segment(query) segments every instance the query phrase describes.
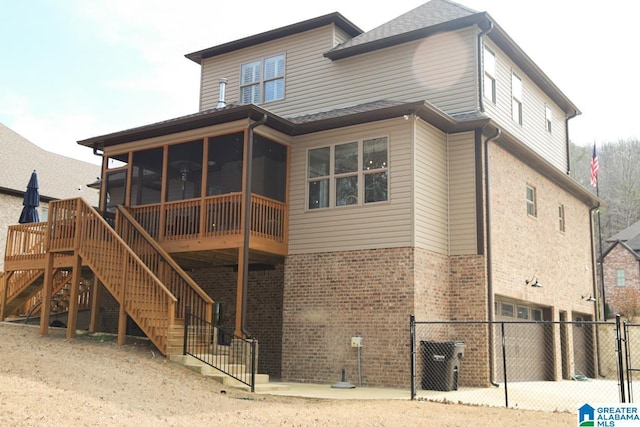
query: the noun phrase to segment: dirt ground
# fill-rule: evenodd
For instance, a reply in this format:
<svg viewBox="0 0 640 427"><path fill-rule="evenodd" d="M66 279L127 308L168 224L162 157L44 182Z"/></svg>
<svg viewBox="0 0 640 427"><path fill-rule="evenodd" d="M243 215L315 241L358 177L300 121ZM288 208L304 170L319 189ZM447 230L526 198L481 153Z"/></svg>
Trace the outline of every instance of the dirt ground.
<svg viewBox="0 0 640 427"><path fill-rule="evenodd" d="M109 336L79 336L72 340L64 339L64 330L54 330L47 336L40 336L38 327L0 323L0 426L66 426L81 425L104 426L184 426L191 425L248 426L533 426L576 426L576 415L566 413L551 413L405 400L368 401L325 400L259 395L227 389L215 382L166 359L145 343L131 343L118 348Z"/></svg>

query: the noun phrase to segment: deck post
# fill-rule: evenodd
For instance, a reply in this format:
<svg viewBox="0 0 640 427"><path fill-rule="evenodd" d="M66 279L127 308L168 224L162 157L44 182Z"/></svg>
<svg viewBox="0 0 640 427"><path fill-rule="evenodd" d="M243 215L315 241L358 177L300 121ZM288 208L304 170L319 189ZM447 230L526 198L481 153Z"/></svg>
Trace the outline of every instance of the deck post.
<svg viewBox="0 0 640 427"><path fill-rule="evenodd" d="M54 255L51 251L47 251L45 257L44 285L42 291L42 304L41 308L40 331L40 335L47 335L48 333L49 324L51 308L51 302L53 285L54 269L53 267Z"/></svg>
<svg viewBox="0 0 640 427"><path fill-rule="evenodd" d="M74 253L70 294L66 335L67 340L75 337L75 332L77 328L78 307L79 289L79 283L81 278L82 260L78 253L77 249Z"/></svg>
<svg viewBox="0 0 640 427"><path fill-rule="evenodd" d="M98 327L99 316L100 302L100 289L101 285L97 275L94 274L93 281L91 297L91 317L89 327L89 332L93 333L97 331Z"/></svg>
<svg viewBox="0 0 640 427"><path fill-rule="evenodd" d="M13 272L6 272L0 275L0 321L4 321L5 315L5 308L7 297L7 288L9 279L13 274Z"/></svg>
<svg viewBox="0 0 640 427"><path fill-rule="evenodd" d="M127 269L126 267L130 261L126 255L123 260L123 264L121 284L121 290L119 311L118 322L118 335L117 344L120 346L124 345L126 340L127 314L126 310L127 278Z"/></svg>
<svg viewBox="0 0 640 427"><path fill-rule="evenodd" d="M244 307L244 271L245 273L244 264L246 261L243 255L243 249L241 246L238 250L238 262L237 285L236 295L235 326L235 335L238 336L243 337L242 324L242 315Z"/></svg>

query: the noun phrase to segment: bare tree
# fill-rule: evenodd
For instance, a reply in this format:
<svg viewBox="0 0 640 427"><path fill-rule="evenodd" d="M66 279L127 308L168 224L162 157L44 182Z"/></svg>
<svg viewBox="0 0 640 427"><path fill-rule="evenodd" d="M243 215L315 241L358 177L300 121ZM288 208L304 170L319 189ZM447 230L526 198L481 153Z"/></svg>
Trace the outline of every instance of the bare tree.
<svg viewBox="0 0 640 427"><path fill-rule="evenodd" d="M598 178L598 194L608 205L601 210L602 237L607 238L634 223L640 219L640 142L636 138L614 142L608 142L597 147L597 151L600 167ZM571 163L571 176L595 194L595 190L590 184L590 167L592 152L592 146L578 146L572 143L570 147Z"/></svg>

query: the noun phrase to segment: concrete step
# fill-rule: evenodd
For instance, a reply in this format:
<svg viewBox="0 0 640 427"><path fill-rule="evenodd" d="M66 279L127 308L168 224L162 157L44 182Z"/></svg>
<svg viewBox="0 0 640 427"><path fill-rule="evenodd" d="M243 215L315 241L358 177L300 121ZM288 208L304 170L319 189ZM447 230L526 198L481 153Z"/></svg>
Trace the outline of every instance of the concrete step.
<svg viewBox="0 0 640 427"><path fill-rule="evenodd" d="M177 355L169 355L169 359L173 362L181 364L187 368L203 375L223 385L234 388L250 391L250 389L247 385L190 355L175 354ZM286 389L286 386L269 383L269 374L255 374L255 386L256 390L267 391ZM246 372L246 367L239 364L237 365L226 365L225 368L229 369L234 375L244 381L250 382L251 374ZM229 356L223 355L213 356L211 355L203 355L203 357L227 358Z"/></svg>

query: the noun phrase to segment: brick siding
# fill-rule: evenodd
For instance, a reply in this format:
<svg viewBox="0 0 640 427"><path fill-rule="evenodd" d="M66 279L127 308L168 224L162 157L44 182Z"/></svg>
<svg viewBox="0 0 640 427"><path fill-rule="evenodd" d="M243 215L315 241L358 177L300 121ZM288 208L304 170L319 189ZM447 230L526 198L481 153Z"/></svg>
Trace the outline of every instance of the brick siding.
<svg viewBox="0 0 640 427"><path fill-rule="evenodd" d="M606 255L604 259L604 268L603 272L605 287L605 299L610 308L611 313L619 313L619 303L621 298L625 298L625 292L629 289L634 289L640 292L640 263L635 255L628 250L627 248L620 244L616 244ZM622 268L625 272L625 286L617 286L617 270Z"/></svg>

